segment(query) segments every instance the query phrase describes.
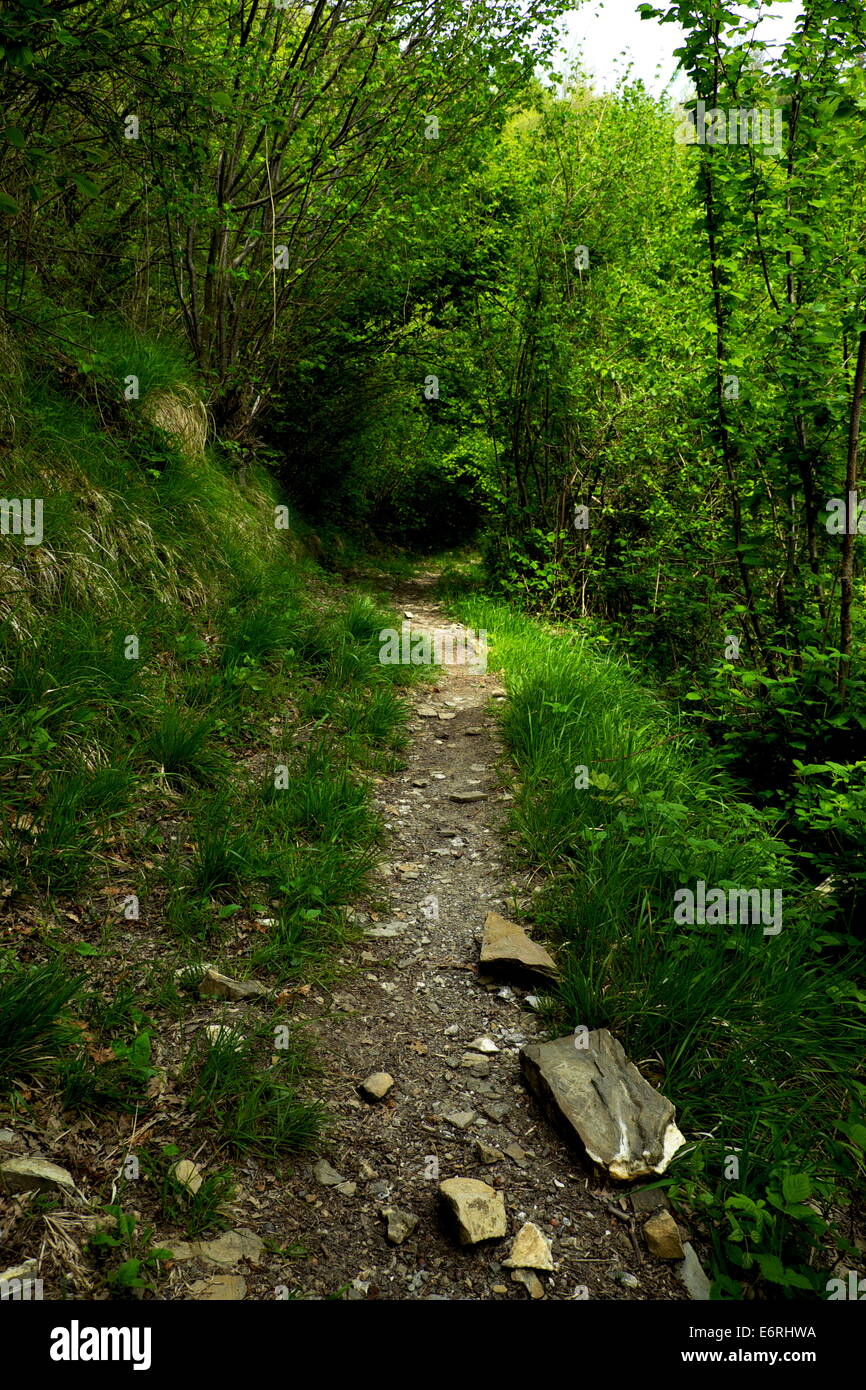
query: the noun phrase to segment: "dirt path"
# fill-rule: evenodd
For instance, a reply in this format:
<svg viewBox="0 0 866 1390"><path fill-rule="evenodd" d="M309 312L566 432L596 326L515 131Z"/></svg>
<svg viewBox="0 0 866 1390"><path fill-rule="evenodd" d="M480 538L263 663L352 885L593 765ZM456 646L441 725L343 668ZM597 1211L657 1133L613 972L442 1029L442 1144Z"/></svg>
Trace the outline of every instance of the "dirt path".
<svg viewBox="0 0 866 1390"><path fill-rule="evenodd" d="M291 1266L307 1297L325 1297L350 1283L349 1298L412 1299L491 1299L502 1298L681 1299L688 1296L669 1268L650 1256L639 1241L640 1219L622 1193L604 1190L542 1117L519 1078L519 1046L539 1034L539 1021L525 1002L526 990L478 975L478 936L490 908L525 923L521 910L532 890L505 867L503 825L509 798L495 770L502 754L493 713L503 696L497 676L453 665L442 668L437 685L412 690L411 746L404 771L381 782L377 799L391 838L379 876L387 913L359 905L365 937L346 960L361 966L329 1000L313 990L306 1013L315 1023L325 1067L324 1100L335 1119L325 1156L347 1185L325 1186L313 1160L299 1165L283 1194L289 1214L276 1228L282 1243L304 1245L309 1257ZM439 1180L455 1176L478 1178L503 1192L510 1227L507 1239L463 1250L437 1194ZM517 1283L502 1264L523 1221L534 1221L552 1243L555 1272ZM418 631L451 626L431 596L434 573L392 587L392 601ZM396 1082L385 1098L372 1103L359 1095L359 1084L372 1072L388 1072ZM383 1211L393 1207L417 1220L400 1244L390 1243ZM499 1051L487 1057L468 1048L481 1035L492 1039ZM451 798L458 792L484 792L484 799L461 804ZM436 708L436 718L417 714L427 705Z"/></svg>

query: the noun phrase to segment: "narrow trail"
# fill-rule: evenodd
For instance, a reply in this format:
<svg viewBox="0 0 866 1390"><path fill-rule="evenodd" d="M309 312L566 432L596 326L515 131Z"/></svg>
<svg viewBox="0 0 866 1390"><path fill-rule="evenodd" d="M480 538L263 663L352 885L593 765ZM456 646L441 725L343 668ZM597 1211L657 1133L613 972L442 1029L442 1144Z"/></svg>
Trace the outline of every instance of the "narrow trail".
<svg viewBox="0 0 866 1390"><path fill-rule="evenodd" d="M369 903L388 901L386 914L363 903L356 913L366 935L343 961L361 966L328 1000L316 989L306 1002L325 1069L323 1099L335 1118L324 1156L335 1172L324 1169L320 1158L300 1164L288 1183L280 1239L305 1246L309 1257L294 1267L308 1297L325 1297L350 1284L349 1299L681 1299L689 1297L670 1269L648 1255L639 1240L640 1219L629 1196L601 1186L541 1114L519 1079L519 1047L540 1035L539 1019L524 1002L528 990L478 974L478 940L489 909L525 923L521 910L533 889L505 866L504 824L509 798L496 772L502 753L494 710L505 695L495 674L451 664L437 672L437 683L411 692L410 746L403 771L382 780L376 797L390 837ZM438 1193L438 1181L455 1176L476 1178L503 1192L509 1225L506 1239L462 1249ZM453 627L431 595L436 573L391 585L394 605L410 615L413 632ZM535 1222L552 1244L555 1273L517 1275L502 1265L517 1229L527 1220ZM373 1072L388 1072L395 1084L380 1101L366 1100L358 1087ZM499 1051L487 1056L468 1048L481 1035L492 1039ZM407 1215L390 1218L394 1237L416 1222L398 1245L389 1240L387 1209ZM451 798L468 791L484 798L463 802Z"/></svg>

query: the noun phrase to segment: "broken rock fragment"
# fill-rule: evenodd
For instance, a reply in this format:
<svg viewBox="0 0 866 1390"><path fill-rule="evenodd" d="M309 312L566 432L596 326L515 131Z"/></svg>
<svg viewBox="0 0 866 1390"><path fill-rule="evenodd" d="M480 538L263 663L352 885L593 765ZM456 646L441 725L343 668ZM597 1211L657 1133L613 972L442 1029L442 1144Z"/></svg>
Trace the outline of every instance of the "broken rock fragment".
<svg viewBox="0 0 866 1390"><path fill-rule="evenodd" d="M380 1214L387 1222L387 1240L394 1245L401 1245L417 1224L418 1218L414 1213L391 1207L382 1209Z"/></svg>
<svg viewBox="0 0 866 1390"><path fill-rule="evenodd" d="M362 1091L372 1100L382 1099L394 1085L394 1079L390 1074L383 1072L374 1072L368 1076L361 1086Z"/></svg>
<svg viewBox="0 0 866 1390"><path fill-rule="evenodd" d="M550 1244L536 1224L527 1221L517 1233L510 1255L502 1262L505 1267L517 1269L536 1269L550 1272L554 1270Z"/></svg>
<svg viewBox="0 0 866 1390"><path fill-rule="evenodd" d="M200 1170L196 1164L190 1160L182 1159L174 1164L170 1171L172 1176L178 1184L187 1190L193 1196L201 1189L203 1178Z"/></svg>
<svg viewBox="0 0 866 1390"><path fill-rule="evenodd" d="M199 994L204 997L222 999L239 1000L267 995L269 991L265 985L254 980L242 981L233 979L213 969L207 969L199 985Z"/></svg>
<svg viewBox="0 0 866 1390"><path fill-rule="evenodd" d="M650 1217L644 1224L643 1231L648 1248L657 1258L667 1260L684 1260L685 1253L678 1228L670 1212L663 1210Z"/></svg>
<svg viewBox="0 0 866 1390"><path fill-rule="evenodd" d="M493 1146L487 1144L484 1140L478 1139L475 1144L475 1153L479 1162L486 1164L493 1164L502 1161L503 1157L502 1152Z"/></svg>
<svg viewBox="0 0 866 1390"><path fill-rule="evenodd" d="M314 1165L313 1172L315 1179L320 1185L328 1187L338 1187L347 1181L345 1177L337 1172L327 1160L321 1159Z"/></svg>
<svg viewBox="0 0 866 1390"><path fill-rule="evenodd" d="M440 1194L456 1217L460 1245L476 1244L483 1241L503 1238L507 1231L505 1206L502 1194L480 1180L459 1177L443 1181L439 1187Z"/></svg>
<svg viewBox="0 0 866 1390"><path fill-rule="evenodd" d="M545 1295L544 1286L536 1274L532 1271L520 1268L513 1270L511 1277L514 1282L522 1284L527 1290L533 1300L543 1299Z"/></svg>
<svg viewBox="0 0 866 1390"><path fill-rule="evenodd" d="M685 1140L674 1122L675 1106L643 1078L634 1065L627 1059L621 1044L604 1028L582 1036L587 1046L577 1046L574 1034L548 1042L528 1045L521 1049L521 1070L527 1085L580 1142L588 1157L607 1170L611 1177L625 1182L664 1171Z"/></svg>
<svg viewBox="0 0 866 1390"><path fill-rule="evenodd" d="M553 978L556 974L556 963L547 951L539 944L531 940L520 926L509 921L496 912L489 911L485 920L480 959L481 965L500 970L510 967L518 971L527 971L545 978Z"/></svg>

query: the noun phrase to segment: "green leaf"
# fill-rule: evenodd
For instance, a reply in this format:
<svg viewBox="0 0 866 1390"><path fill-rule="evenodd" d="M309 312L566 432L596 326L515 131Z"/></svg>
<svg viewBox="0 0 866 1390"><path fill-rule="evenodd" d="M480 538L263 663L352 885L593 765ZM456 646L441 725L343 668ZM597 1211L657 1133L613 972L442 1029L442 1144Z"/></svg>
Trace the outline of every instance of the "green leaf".
<svg viewBox="0 0 866 1390"><path fill-rule="evenodd" d="M130 1259L119 1266L111 1277L111 1282L122 1287L129 1288L144 1287L144 1282L140 1276L142 1261L138 1259Z"/></svg>
<svg viewBox="0 0 866 1390"><path fill-rule="evenodd" d="M792 1204L805 1202L812 1194L812 1181L808 1174L796 1173L785 1175L782 1180L782 1192L786 1202Z"/></svg>
<svg viewBox="0 0 866 1390"><path fill-rule="evenodd" d="M784 1266L778 1255L767 1253L755 1253L755 1260L764 1278L773 1283L786 1287L792 1287L804 1289L811 1289L812 1285L810 1281L795 1271Z"/></svg>
<svg viewBox="0 0 866 1390"><path fill-rule="evenodd" d="M91 197L98 196L100 189L92 180L83 174L73 173L71 177L74 184L81 192Z"/></svg>
<svg viewBox="0 0 866 1390"><path fill-rule="evenodd" d="M843 1133L856 1145L862 1150L866 1151L866 1125L856 1122L851 1122L839 1126Z"/></svg>

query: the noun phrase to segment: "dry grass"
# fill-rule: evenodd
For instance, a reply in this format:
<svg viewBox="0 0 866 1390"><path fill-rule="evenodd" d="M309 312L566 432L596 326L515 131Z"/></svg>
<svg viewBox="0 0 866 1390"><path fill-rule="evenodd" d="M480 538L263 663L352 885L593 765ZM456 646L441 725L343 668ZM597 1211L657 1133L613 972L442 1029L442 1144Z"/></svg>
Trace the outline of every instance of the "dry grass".
<svg viewBox="0 0 866 1390"><path fill-rule="evenodd" d="M0 321L0 440L12 445L15 441L24 380L21 361L13 341Z"/></svg>
<svg viewBox="0 0 866 1390"><path fill-rule="evenodd" d="M199 458L203 456L208 434L208 419L205 407L192 388L177 383L170 389L159 389L151 392L142 400L142 414L154 425L165 431L176 448L188 458Z"/></svg>

